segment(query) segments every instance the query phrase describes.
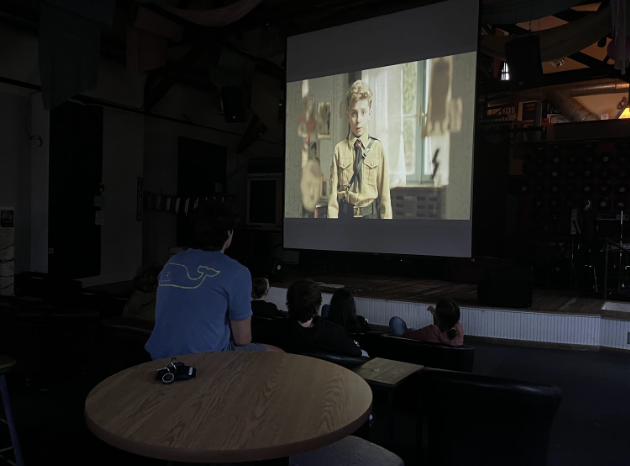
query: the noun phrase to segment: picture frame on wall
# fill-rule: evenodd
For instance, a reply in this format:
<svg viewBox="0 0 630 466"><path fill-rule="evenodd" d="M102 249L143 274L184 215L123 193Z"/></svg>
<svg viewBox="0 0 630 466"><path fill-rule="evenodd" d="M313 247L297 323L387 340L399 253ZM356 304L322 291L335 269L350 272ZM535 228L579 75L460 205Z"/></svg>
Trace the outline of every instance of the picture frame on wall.
<svg viewBox="0 0 630 466"><path fill-rule="evenodd" d="M317 109L317 135L319 139L331 139L332 117L332 104L329 100L328 102L319 102Z"/></svg>
<svg viewBox="0 0 630 466"><path fill-rule="evenodd" d="M318 117L316 111L314 97L307 97L303 99L303 108L298 121L298 136L306 139L309 135L313 136L317 134L317 125Z"/></svg>

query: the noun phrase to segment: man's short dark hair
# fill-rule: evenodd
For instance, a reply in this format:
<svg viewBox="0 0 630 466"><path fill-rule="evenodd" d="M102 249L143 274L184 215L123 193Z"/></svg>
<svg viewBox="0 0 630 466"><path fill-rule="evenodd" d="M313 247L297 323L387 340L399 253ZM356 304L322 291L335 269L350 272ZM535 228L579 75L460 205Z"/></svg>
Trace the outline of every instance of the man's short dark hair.
<svg viewBox="0 0 630 466"><path fill-rule="evenodd" d="M312 280L308 279L302 279L293 283L289 288L287 292L287 305L289 318L301 322L306 322L317 315L321 306L322 298L319 285Z"/></svg>
<svg viewBox="0 0 630 466"><path fill-rule="evenodd" d="M237 219L232 210L228 205L215 202L209 202L201 205L197 208L191 217L192 222L191 245L192 248L210 251L218 251L222 249L229 236L229 232L234 230Z"/></svg>

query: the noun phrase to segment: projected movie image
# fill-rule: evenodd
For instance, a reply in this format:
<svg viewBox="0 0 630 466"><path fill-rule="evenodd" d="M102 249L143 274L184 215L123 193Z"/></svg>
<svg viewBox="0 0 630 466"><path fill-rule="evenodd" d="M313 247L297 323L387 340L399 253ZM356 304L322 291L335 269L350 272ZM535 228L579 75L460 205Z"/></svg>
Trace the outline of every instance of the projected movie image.
<svg viewBox="0 0 630 466"><path fill-rule="evenodd" d="M292 82L287 83L286 174L285 218L311 218L319 221L371 219L466 220L471 219L472 164L476 51L461 54Z"/></svg>

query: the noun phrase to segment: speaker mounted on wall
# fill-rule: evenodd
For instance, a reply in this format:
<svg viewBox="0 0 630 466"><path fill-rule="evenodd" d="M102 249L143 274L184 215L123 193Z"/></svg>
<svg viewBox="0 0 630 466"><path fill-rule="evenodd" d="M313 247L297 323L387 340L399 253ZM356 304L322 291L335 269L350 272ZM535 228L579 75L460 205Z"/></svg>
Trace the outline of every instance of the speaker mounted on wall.
<svg viewBox="0 0 630 466"><path fill-rule="evenodd" d="M543 85L543 76L542 63L540 51L540 44L538 36L532 34L515 39L505 44L506 61L509 69L511 87L516 90L517 89L538 87Z"/></svg>

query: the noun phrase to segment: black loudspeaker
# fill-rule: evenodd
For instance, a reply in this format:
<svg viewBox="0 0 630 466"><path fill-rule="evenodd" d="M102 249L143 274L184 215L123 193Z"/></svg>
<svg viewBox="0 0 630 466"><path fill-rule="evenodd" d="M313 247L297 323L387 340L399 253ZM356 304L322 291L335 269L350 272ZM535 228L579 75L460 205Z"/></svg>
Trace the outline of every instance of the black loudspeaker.
<svg viewBox="0 0 630 466"><path fill-rule="evenodd" d="M241 87L231 86L233 87L225 87L221 88L221 94L224 116L226 122L230 123L241 122L245 122L245 113L242 89Z"/></svg>
<svg viewBox="0 0 630 466"><path fill-rule="evenodd" d="M103 107L82 104L67 102L50 110L49 162L48 243L49 252L48 261L48 273L53 277L75 279L101 275L101 225L96 223L96 216L101 207L95 207L95 196L101 196L101 184L103 177ZM104 197L109 196L108 191L104 191Z"/></svg>
<svg viewBox="0 0 630 466"><path fill-rule="evenodd" d="M543 85L543 73L539 39L537 35L529 35L507 42L505 45L506 61L508 65L511 85L513 89L518 89L526 87L538 87Z"/></svg>
<svg viewBox="0 0 630 466"><path fill-rule="evenodd" d="M259 278L263 277L268 279L271 281L282 281L287 278L288 271L287 267L283 261L277 257L267 256L257 256L255 257L250 257L247 261L247 267L250 271L252 278Z"/></svg>
<svg viewBox="0 0 630 466"><path fill-rule="evenodd" d="M499 307L522 308L531 307L532 303L534 278L532 268L528 266L511 266L493 270L488 272L485 279L478 287L478 299L482 305Z"/></svg>

